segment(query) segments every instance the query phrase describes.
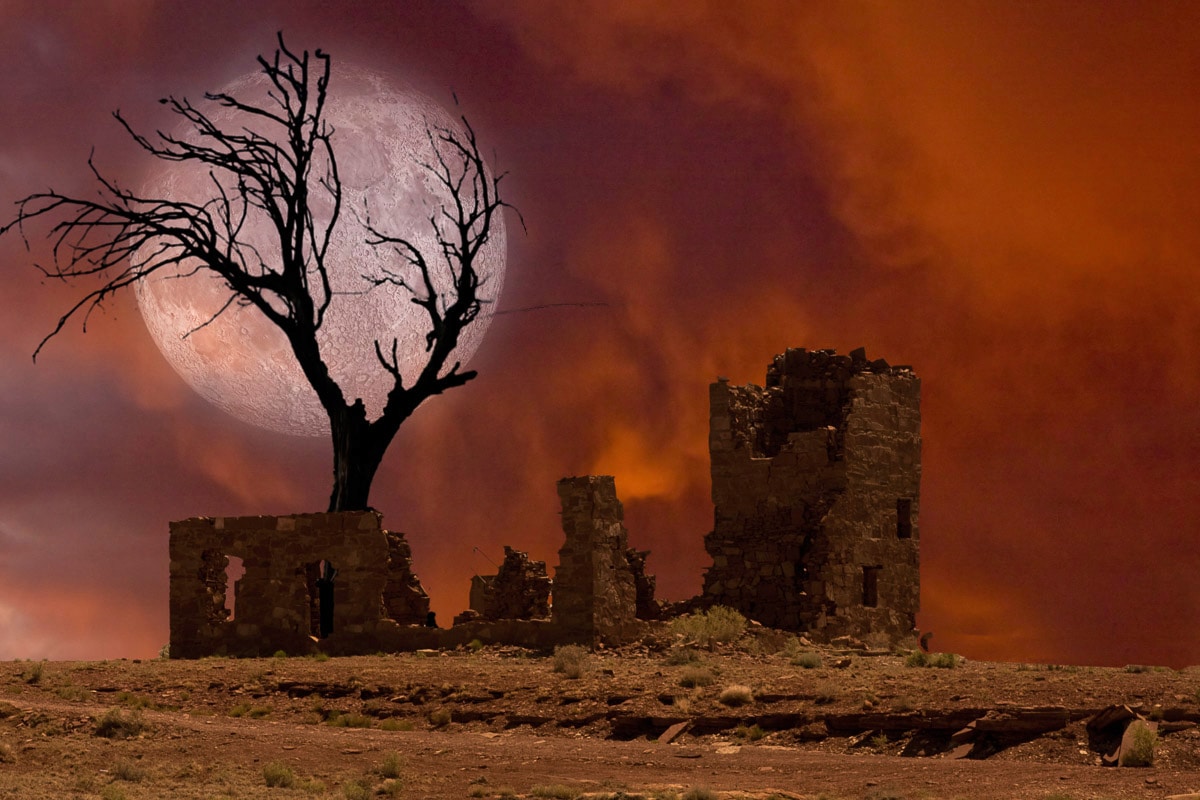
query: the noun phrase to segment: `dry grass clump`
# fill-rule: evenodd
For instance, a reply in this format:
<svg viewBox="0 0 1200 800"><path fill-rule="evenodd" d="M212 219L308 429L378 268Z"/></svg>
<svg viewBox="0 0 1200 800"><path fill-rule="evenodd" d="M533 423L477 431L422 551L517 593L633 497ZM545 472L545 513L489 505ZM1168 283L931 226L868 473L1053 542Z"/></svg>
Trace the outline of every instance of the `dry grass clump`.
<svg viewBox="0 0 1200 800"><path fill-rule="evenodd" d="M709 648L719 643L730 643L741 637L747 626L747 619L735 610L724 606L716 605L704 612L678 617L671 621L671 630L685 639Z"/></svg>
<svg viewBox="0 0 1200 800"><path fill-rule="evenodd" d="M97 722L94 734L102 738L117 739L134 738L147 730L148 726L142 718L140 711L135 711L127 716L120 710L114 708L105 713Z"/></svg>
<svg viewBox="0 0 1200 800"><path fill-rule="evenodd" d="M554 671L562 674L566 677L572 679L578 679L587 671L589 654L587 649L579 645L563 645L555 648L554 655Z"/></svg>
<svg viewBox="0 0 1200 800"><path fill-rule="evenodd" d="M26 683L32 685L40 683L44 675L44 662L35 662L21 672L21 679Z"/></svg>
<svg viewBox="0 0 1200 800"><path fill-rule="evenodd" d="M228 710L228 715L235 718L246 717L257 719L265 717L271 714L273 709L267 706L253 706L248 703L239 703Z"/></svg>
<svg viewBox="0 0 1200 800"><path fill-rule="evenodd" d="M583 793L580 788L561 784L545 785L534 786L531 790L531 796L541 798L553 798L557 800L575 800L580 797Z"/></svg>
<svg viewBox="0 0 1200 800"><path fill-rule="evenodd" d="M401 755L396 752L388 754L377 769L377 771L384 779L397 779L401 777L404 761Z"/></svg>
<svg viewBox="0 0 1200 800"><path fill-rule="evenodd" d="M664 662L670 666L679 666L697 663L700 659L700 653L693 648L689 647L676 647L671 649Z"/></svg>
<svg viewBox="0 0 1200 800"><path fill-rule="evenodd" d="M911 667L952 669L957 667L960 662L960 657L952 653L935 653L927 654L921 651L913 651L906 657L905 665Z"/></svg>
<svg viewBox="0 0 1200 800"><path fill-rule="evenodd" d="M115 763L112 770L115 779L130 782L140 782L146 778L146 770L136 763L123 759Z"/></svg>
<svg viewBox="0 0 1200 800"><path fill-rule="evenodd" d="M280 762L272 762L263 767L263 775L266 786L273 788L291 788L296 785L296 777L292 769L286 765Z"/></svg>
<svg viewBox="0 0 1200 800"><path fill-rule="evenodd" d="M821 667L823 662L820 654L814 651L805 651L798 654L791 659L790 663L795 666L798 666L805 669L812 669Z"/></svg>
<svg viewBox="0 0 1200 800"><path fill-rule="evenodd" d="M734 707L739 707L753 702L753 693L751 687L743 685L734 684L727 687L722 691L718 698L719 702L727 706Z"/></svg>
<svg viewBox="0 0 1200 800"><path fill-rule="evenodd" d="M369 728L373 726L373 722L372 718L359 713L352 712L348 713L333 711L325 722L330 726L335 727L362 728Z"/></svg>
<svg viewBox="0 0 1200 800"><path fill-rule="evenodd" d="M686 688L693 688L711 685L715 680L713 673L707 667L699 666L690 666L681 671L678 681L679 685Z"/></svg>

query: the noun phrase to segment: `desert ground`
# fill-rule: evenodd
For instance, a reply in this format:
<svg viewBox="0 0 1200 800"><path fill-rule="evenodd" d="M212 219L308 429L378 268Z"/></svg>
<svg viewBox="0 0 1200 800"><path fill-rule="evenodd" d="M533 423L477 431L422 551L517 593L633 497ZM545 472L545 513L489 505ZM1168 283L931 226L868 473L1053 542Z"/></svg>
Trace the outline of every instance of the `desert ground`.
<svg viewBox="0 0 1200 800"><path fill-rule="evenodd" d="M47 662L17 661L0 664L0 796L92 798L556 798L678 800L741 798L1000 799L1169 798L1200 791L1200 669L1112 668L976 662L944 655L921 667L921 658L905 651L873 651L854 641L820 648L794 638L761 631L732 645L693 646L670 636L614 650L543 653L511 647L464 647L454 651L356 657ZM1116 741L1093 723L1106 708L1111 719L1135 713L1159 725L1150 767L1101 766Z"/></svg>

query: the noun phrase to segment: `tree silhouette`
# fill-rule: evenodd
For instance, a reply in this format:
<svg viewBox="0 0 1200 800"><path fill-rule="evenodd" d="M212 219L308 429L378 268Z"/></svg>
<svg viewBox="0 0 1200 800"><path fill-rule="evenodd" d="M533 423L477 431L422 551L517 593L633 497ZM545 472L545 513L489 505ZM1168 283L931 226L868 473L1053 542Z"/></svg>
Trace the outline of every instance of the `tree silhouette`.
<svg viewBox="0 0 1200 800"><path fill-rule="evenodd" d="M451 202L433 211L427 220L434 229L439 252L430 254L364 220L368 244L392 248L402 257L402 268L364 277L370 286L394 285L407 291L428 316L424 363L418 376L407 386L400 370L396 342L373 342L376 359L393 380L380 417L369 421L362 399L349 400L321 355L317 336L334 295L325 262L332 232L342 216L342 192L330 127L323 116L331 66L330 56L322 51L295 53L287 48L281 32L273 59L256 58L270 85L269 100L256 105L221 92L204 97L243 116L245 126L223 128L185 99L161 99L197 136L191 140L157 131L157 142L136 133L118 110L113 115L142 149L163 161L197 163L210 173L212 197L201 204L139 195L102 175L90 156L87 163L100 188L95 199L72 197L50 190L17 200L18 215L0 231L0 236L17 229L28 247L26 222L45 221L53 259L49 266L35 265L48 277L65 281L92 277L101 283L73 305L35 349L34 356L78 313L86 320L110 296L167 267L183 268L188 275L205 269L222 279L230 295L206 326L232 306L253 306L285 335L294 356L328 416L333 442L333 487L328 510L365 510L376 469L402 423L428 398L469 382L478 373L450 360L463 330L478 318L482 304L476 259L505 203L498 192L502 176L488 177L474 131L464 116L465 134L427 124L426 133L435 156L422 166L449 194ZM269 263L243 238L248 216L265 213L278 240L278 263ZM432 262L449 265L450 287L440 289L433 275ZM326 221L314 215L312 199L320 194L332 211ZM251 122L279 133L270 137L251 129Z"/></svg>

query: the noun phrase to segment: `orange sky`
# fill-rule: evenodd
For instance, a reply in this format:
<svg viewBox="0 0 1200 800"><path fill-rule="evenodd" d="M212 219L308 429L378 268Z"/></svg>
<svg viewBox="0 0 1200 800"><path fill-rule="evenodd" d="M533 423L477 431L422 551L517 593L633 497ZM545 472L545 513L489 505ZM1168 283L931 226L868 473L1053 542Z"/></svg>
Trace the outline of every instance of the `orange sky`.
<svg viewBox="0 0 1200 800"><path fill-rule="evenodd" d="M203 13L167 3L86 4L72 17L9 1L0 35L5 130L0 140L0 197L14 199L45 186L87 192L85 157L94 144L100 165L133 181L144 166L108 115L115 107L149 127L161 120L155 98L170 92L196 97L248 69L282 26L291 42L398 73L445 101L453 89L501 167L530 234L512 237L503 308L573 300L608 304L499 317L473 364L481 378L424 406L394 443L372 494L389 527L408 532L421 576L443 621L466 605L467 578L510 544L554 563L560 542L554 481L567 474L614 473L634 544L651 549L661 594L678 600L698 590L712 511L707 470L707 384L719 374L760 383L771 356L789 346L855 348L914 367L923 380L922 623L940 648L976 657L1123 664L1200 662L1192 621L1200 610L1197 469L1200 453L1200 224L1200 10L1185 4L1048 4L968 3L925 4L663 3L596 1L565 4L361 3L351 15L315 3L209 4ZM149 656L166 640L166 520L201 514L281 513L322 509L328 495L329 445L256 431L197 399L158 355L129 300L53 342L35 367L28 356L79 289L40 285L17 241L0 242L0 658Z"/></svg>

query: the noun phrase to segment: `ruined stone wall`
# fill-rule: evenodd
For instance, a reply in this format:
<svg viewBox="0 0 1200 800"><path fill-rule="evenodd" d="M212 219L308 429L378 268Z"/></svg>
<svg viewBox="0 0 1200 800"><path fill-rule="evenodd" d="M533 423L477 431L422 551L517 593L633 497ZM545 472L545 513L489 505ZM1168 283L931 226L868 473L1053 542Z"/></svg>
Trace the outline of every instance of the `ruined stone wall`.
<svg viewBox="0 0 1200 800"><path fill-rule="evenodd" d="M410 624L421 625L425 624L430 610L430 599L413 570L411 549L403 533L384 531L388 541L388 577L384 589L383 600L386 616L401 624Z"/></svg>
<svg viewBox="0 0 1200 800"><path fill-rule="evenodd" d="M704 578L703 602L728 605L768 626L833 635L881 631L898 638L911 631L919 605L919 538L918 529L920 462L919 380L907 367L890 367L884 360L868 361L861 349L845 357L830 351L787 350L768 367L766 386L731 386L723 380L710 386L710 439L714 524L704 543L714 562Z"/></svg>
<svg viewBox="0 0 1200 800"><path fill-rule="evenodd" d="M410 596L403 606L411 612L418 609L423 592L406 561L401 564L407 545L400 547L396 537L381 529L381 516L374 511L282 516L195 518L170 523L170 655L174 658L194 658L209 655L268 655L280 649L291 654L315 652L321 590L315 585L320 562L329 561L338 571L332 585L332 633L321 642L322 648L344 652L375 652L383 639L394 637L399 625L387 616L383 600L394 563L398 568L395 578ZM226 587L229 557L241 558L245 572L234 587ZM232 620L225 608L226 592L237 590Z"/></svg>
<svg viewBox="0 0 1200 800"><path fill-rule="evenodd" d="M627 532L623 523L623 508L616 495L613 476L584 476L561 479L557 486L562 505L562 523L565 539L554 581L552 618L566 640L615 643L635 638L639 628L637 621L637 589L627 555Z"/></svg>
<svg viewBox="0 0 1200 800"><path fill-rule="evenodd" d="M471 587L470 606L476 618L490 620L513 619L540 619L550 617L549 605L551 584L544 561L531 560L527 553L505 546L503 560L495 576L474 576Z"/></svg>

